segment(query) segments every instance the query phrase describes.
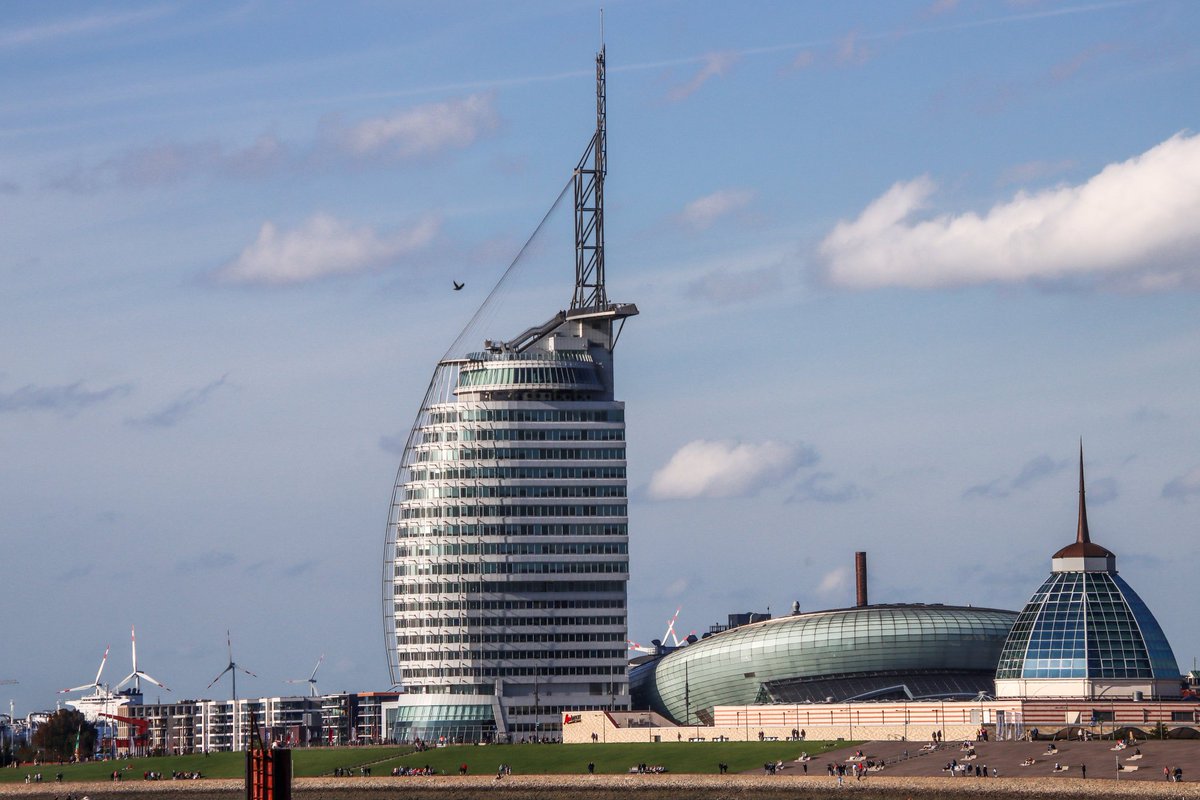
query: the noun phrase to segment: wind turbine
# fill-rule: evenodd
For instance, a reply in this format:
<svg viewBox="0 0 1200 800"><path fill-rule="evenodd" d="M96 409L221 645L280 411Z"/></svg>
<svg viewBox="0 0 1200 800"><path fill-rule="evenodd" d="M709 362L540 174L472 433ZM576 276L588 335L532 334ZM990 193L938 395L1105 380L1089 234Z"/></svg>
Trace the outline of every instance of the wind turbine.
<svg viewBox="0 0 1200 800"><path fill-rule="evenodd" d="M227 629L227 645L229 657L229 662L225 669L220 672L206 688L210 688L218 682L224 675L227 672L231 673L232 679L232 699L236 701L237 697L236 692L236 673L238 669L253 677L257 677L257 675L235 663L232 656L231 639L230 633Z"/></svg>
<svg viewBox="0 0 1200 800"><path fill-rule="evenodd" d="M132 657L132 663L133 671L120 682L116 685L115 689L119 689L131 680L133 680L134 691L141 694L140 680L144 679L170 692L169 688L143 671L139 670L137 665L136 648L136 637L135 628L131 627Z"/></svg>
<svg viewBox="0 0 1200 800"><path fill-rule="evenodd" d="M322 654L308 679L289 679L285 681L288 683L308 683L310 690L310 697L317 697L318 695L316 676L318 670L324 658L324 654Z"/></svg>
<svg viewBox="0 0 1200 800"><path fill-rule="evenodd" d="M110 648L106 646L106 649L104 654L97 674L93 683L60 690L59 693L66 693L85 690L94 688L94 694L98 696L103 693L104 688L100 681L103 670L107 660Z"/></svg>

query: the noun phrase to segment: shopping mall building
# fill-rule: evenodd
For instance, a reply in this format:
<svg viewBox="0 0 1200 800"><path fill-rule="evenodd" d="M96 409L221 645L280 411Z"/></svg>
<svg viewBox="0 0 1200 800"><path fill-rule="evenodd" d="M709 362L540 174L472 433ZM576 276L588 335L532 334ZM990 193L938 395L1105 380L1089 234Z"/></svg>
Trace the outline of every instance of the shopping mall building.
<svg viewBox="0 0 1200 800"><path fill-rule="evenodd" d="M1115 555L1089 537L1081 456L1078 519L1075 541L1053 554L1050 574L1019 614L1003 610L937 605L871 605L866 602L865 561L860 558L858 606L851 608L792 615L731 628L632 666L630 680L635 707L648 710L623 714L588 713L564 717L564 741L737 740L807 738L822 739L928 739L934 730L951 739L972 737L984 726L999 738L1016 738L1032 727L1044 732L1085 729L1097 734L1124 727L1192 735L1200 725L1200 702L1180 671L1165 634L1145 603L1117 573Z"/></svg>

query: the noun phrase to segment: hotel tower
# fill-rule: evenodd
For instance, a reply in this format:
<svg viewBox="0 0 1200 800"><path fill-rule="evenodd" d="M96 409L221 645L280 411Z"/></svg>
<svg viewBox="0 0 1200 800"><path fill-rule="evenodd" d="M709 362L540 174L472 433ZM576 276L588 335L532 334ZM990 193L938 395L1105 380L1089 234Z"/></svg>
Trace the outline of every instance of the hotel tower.
<svg viewBox="0 0 1200 800"><path fill-rule="evenodd" d="M626 649L627 637L628 527L624 404L615 399L613 350L626 319L638 313L635 305L608 302L605 286L603 211L606 146L604 49L596 57L597 128L574 173L575 285L569 308L505 341L484 341L478 352L440 360L405 447L391 502L384 563L384 612L386 644L392 681L404 691L386 722L396 740L522 741L537 738L559 739L562 722L574 711L629 708Z"/></svg>

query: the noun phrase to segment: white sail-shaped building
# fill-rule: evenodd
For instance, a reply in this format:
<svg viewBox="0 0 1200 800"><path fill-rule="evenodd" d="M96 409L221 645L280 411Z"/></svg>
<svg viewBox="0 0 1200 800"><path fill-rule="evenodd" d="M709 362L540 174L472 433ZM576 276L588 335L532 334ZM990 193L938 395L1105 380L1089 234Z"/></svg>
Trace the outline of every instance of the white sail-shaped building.
<svg viewBox="0 0 1200 800"><path fill-rule="evenodd" d="M603 236L603 183L606 169L604 50L597 55L597 130L575 172L575 289L569 308L505 341L484 341L477 352L440 360L405 448L391 503L384 563L384 616L391 680L404 691L396 705L385 708L387 731L397 741L515 741L556 738L574 710L628 710L627 637L628 527L624 404L616 399L613 350L625 319L638 313L635 305L610 303L605 292Z"/></svg>

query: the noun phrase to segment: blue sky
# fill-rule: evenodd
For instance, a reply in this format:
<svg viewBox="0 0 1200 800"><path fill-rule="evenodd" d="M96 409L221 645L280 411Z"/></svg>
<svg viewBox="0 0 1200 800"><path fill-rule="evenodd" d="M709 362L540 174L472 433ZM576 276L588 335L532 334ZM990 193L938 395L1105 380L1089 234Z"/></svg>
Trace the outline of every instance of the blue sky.
<svg viewBox="0 0 1200 800"><path fill-rule="evenodd" d="M618 395L628 403L631 492L631 638L650 640L680 605L679 628L702 631L732 611L834 608L853 602L852 552L869 551L873 602L946 602L1018 609L1047 574L1050 554L1075 535L1077 440L1085 440L1093 538L1118 553L1118 567L1158 615L1184 669L1200 652L1188 598L1200 505L1200 229L1200 139L1197 135L1200 11L1192 2L920 2L606 3L609 80L608 280L610 298L640 305L618 344ZM411 424L433 367L554 201L591 134L598 6L582 3L168 3L9 3L0 8L0 292L0 526L3 584L0 673L19 712L53 706L56 689L89 681L107 644L114 648L106 679L128 673L127 630L138 626L139 666L185 697L220 696L204 687L224 666L227 627L238 659L261 677L240 682L239 693L288 693L324 652L321 690L387 689L380 602L383 531L401 438ZM573 267L568 213L558 209L509 284L486 336L510 336L568 303Z"/></svg>

